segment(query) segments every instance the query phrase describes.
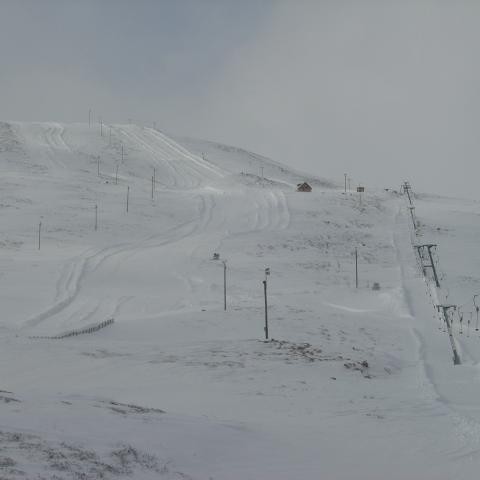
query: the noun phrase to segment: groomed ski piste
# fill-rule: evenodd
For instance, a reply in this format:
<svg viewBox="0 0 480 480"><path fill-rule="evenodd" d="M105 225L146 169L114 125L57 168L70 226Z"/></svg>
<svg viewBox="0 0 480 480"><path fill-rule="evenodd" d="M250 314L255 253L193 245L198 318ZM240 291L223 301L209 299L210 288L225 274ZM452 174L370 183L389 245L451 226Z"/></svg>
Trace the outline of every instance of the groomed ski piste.
<svg viewBox="0 0 480 480"><path fill-rule="evenodd" d="M477 251L480 203L414 193L415 217L413 223L407 198L398 191L368 188L362 198L323 178L305 174L248 151L211 142L173 137L151 128L133 125L102 125L45 123L1 122L0 127L0 477L11 479L188 479L197 480L386 479L475 479L480 465L480 332L476 329L473 296L480 293L480 262ZM428 267L424 276L414 244L434 243L440 286L436 288ZM448 334L435 304L457 304L463 317L452 310L452 333L462 364L454 366ZM269 341L264 339L264 270L268 267ZM296 192L296 184L306 181L314 188L311 193ZM358 251L359 285L355 288L355 247ZM226 264L227 306L224 311L224 260ZM319 157L317 173L328 177Z"/></svg>

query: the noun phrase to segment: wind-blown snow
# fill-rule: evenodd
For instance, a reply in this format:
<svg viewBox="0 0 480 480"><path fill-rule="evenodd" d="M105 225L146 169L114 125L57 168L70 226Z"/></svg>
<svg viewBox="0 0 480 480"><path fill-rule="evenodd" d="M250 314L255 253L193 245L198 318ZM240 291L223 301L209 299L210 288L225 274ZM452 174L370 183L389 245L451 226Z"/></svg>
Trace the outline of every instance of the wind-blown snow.
<svg viewBox="0 0 480 480"><path fill-rule="evenodd" d="M170 137L153 129L127 125L95 126L51 123L0 123L0 289L1 293L0 396L0 471L4 478L103 478L282 479L303 478L348 479L471 479L480 464L478 349L480 338L473 325L460 336L458 321L453 330L461 352L462 366L453 366L449 342L429 297L469 304L480 285L474 262L478 204L425 197L416 199L421 239L438 243L439 264L445 272L438 292L423 278L412 245L411 222L404 198L395 192L369 191L360 200L357 194L344 194L329 181L298 172L242 149L196 140ZM263 341L263 285L265 267L272 268L268 283L271 342ZM227 311L223 311L223 259L227 261ZM303 180L313 185L313 193L296 193L295 186ZM359 288L355 290L354 249L359 251ZM92 333L84 332L111 318L115 321ZM38 250L38 226L41 221L41 246ZM98 208L98 228L95 232L95 204ZM151 199L152 177L155 173L155 192ZM127 186L130 206L126 213Z"/></svg>

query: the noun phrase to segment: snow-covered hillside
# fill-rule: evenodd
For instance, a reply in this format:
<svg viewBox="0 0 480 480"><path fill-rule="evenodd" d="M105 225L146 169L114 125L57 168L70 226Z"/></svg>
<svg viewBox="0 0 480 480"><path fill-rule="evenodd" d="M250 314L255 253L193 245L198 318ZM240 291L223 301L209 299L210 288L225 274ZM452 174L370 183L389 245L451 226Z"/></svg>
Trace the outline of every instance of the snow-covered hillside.
<svg viewBox="0 0 480 480"><path fill-rule="evenodd" d="M458 322L453 326L463 365L454 366L448 337L431 302L467 303L480 285L474 266L478 204L428 197L414 199L420 227L415 236L406 199L396 192L368 191L363 197L343 191L322 178L306 175L247 151L210 142L167 136L157 130L130 125L99 125L44 123L0 123L0 391L0 478L103 478L231 480L258 479L471 479L480 465L480 430L478 362L480 337L473 327L460 335ZM444 271L438 291L422 273L412 243L438 243L439 262ZM264 341L264 269L272 269L268 281L270 341ZM305 180L314 187L311 193L295 192L296 184ZM224 259L227 267L227 311L224 307ZM355 248L358 252L359 288L355 288ZM111 318L114 322L87 334Z"/></svg>

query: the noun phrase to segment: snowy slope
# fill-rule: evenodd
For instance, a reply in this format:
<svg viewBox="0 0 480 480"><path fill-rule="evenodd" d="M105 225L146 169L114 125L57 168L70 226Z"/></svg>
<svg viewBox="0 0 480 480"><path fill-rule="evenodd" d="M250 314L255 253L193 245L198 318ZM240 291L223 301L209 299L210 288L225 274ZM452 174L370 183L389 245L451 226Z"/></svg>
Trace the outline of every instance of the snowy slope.
<svg viewBox="0 0 480 480"><path fill-rule="evenodd" d="M0 128L0 284L2 311L0 327L1 423L0 473L6 478L121 478L264 479L322 478L331 479L471 478L478 466L477 363L473 335L459 340L464 364L454 368L448 340L430 303L431 288L422 276L413 248L410 219L404 198L391 192L369 192L361 199L333 187L330 182L302 174L244 150L202 141L168 137L153 129L129 125L97 126L50 123L1 123ZM424 232L444 214L443 201L418 199L417 212ZM265 267L272 268L268 281L271 342L263 342L263 285ZM429 230L441 236L447 252L463 241L463 233L445 243L446 232L464 231L466 222ZM469 275L468 287L449 295L471 294L477 281L474 270L444 263L454 276ZM223 263L211 259L214 251L227 261L227 311L223 311ZM93 333L54 338L97 325L113 317L114 323ZM294 186L305 179L315 187L311 194L296 193ZM359 289L355 288L353 249L359 251ZM464 205L469 215L474 215L476 205ZM38 250L38 226L41 221L41 246ZM95 231L95 204L98 209L98 227ZM156 174L153 200L151 177Z"/></svg>

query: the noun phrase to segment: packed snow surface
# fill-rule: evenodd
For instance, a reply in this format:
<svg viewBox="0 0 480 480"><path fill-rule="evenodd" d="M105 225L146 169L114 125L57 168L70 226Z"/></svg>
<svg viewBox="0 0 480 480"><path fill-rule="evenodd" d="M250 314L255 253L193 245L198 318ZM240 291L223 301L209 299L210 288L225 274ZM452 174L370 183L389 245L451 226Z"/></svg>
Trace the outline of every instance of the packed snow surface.
<svg viewBox="0 0 480 480"><path fill-rule="evenodd" d="M0 410L0 477L11 479L158 479L238 480L345 479L472 479L480 466L480 339L473 296L480 293L478 245L480 207L479 203L416 194L414 216L405 196L395 191L344 192L328 181L298 172L246 150L198 140L170 137L154 129L130 125L95 126L52 123L0 123ZM461 310L451 310L452 332L462 365L453 365L451 343L435 304L456 304ZM436 287L427 260L419 258L414 244L436 243L433 253L441 287ZM268 291L269 341L264 339L264 278ZM296 184L306 181L313 187L312 193L296 193ZM358 252L359 284L355 289L355 248ZM227 306L224 311L224 267L226 271Z"/></svg>

